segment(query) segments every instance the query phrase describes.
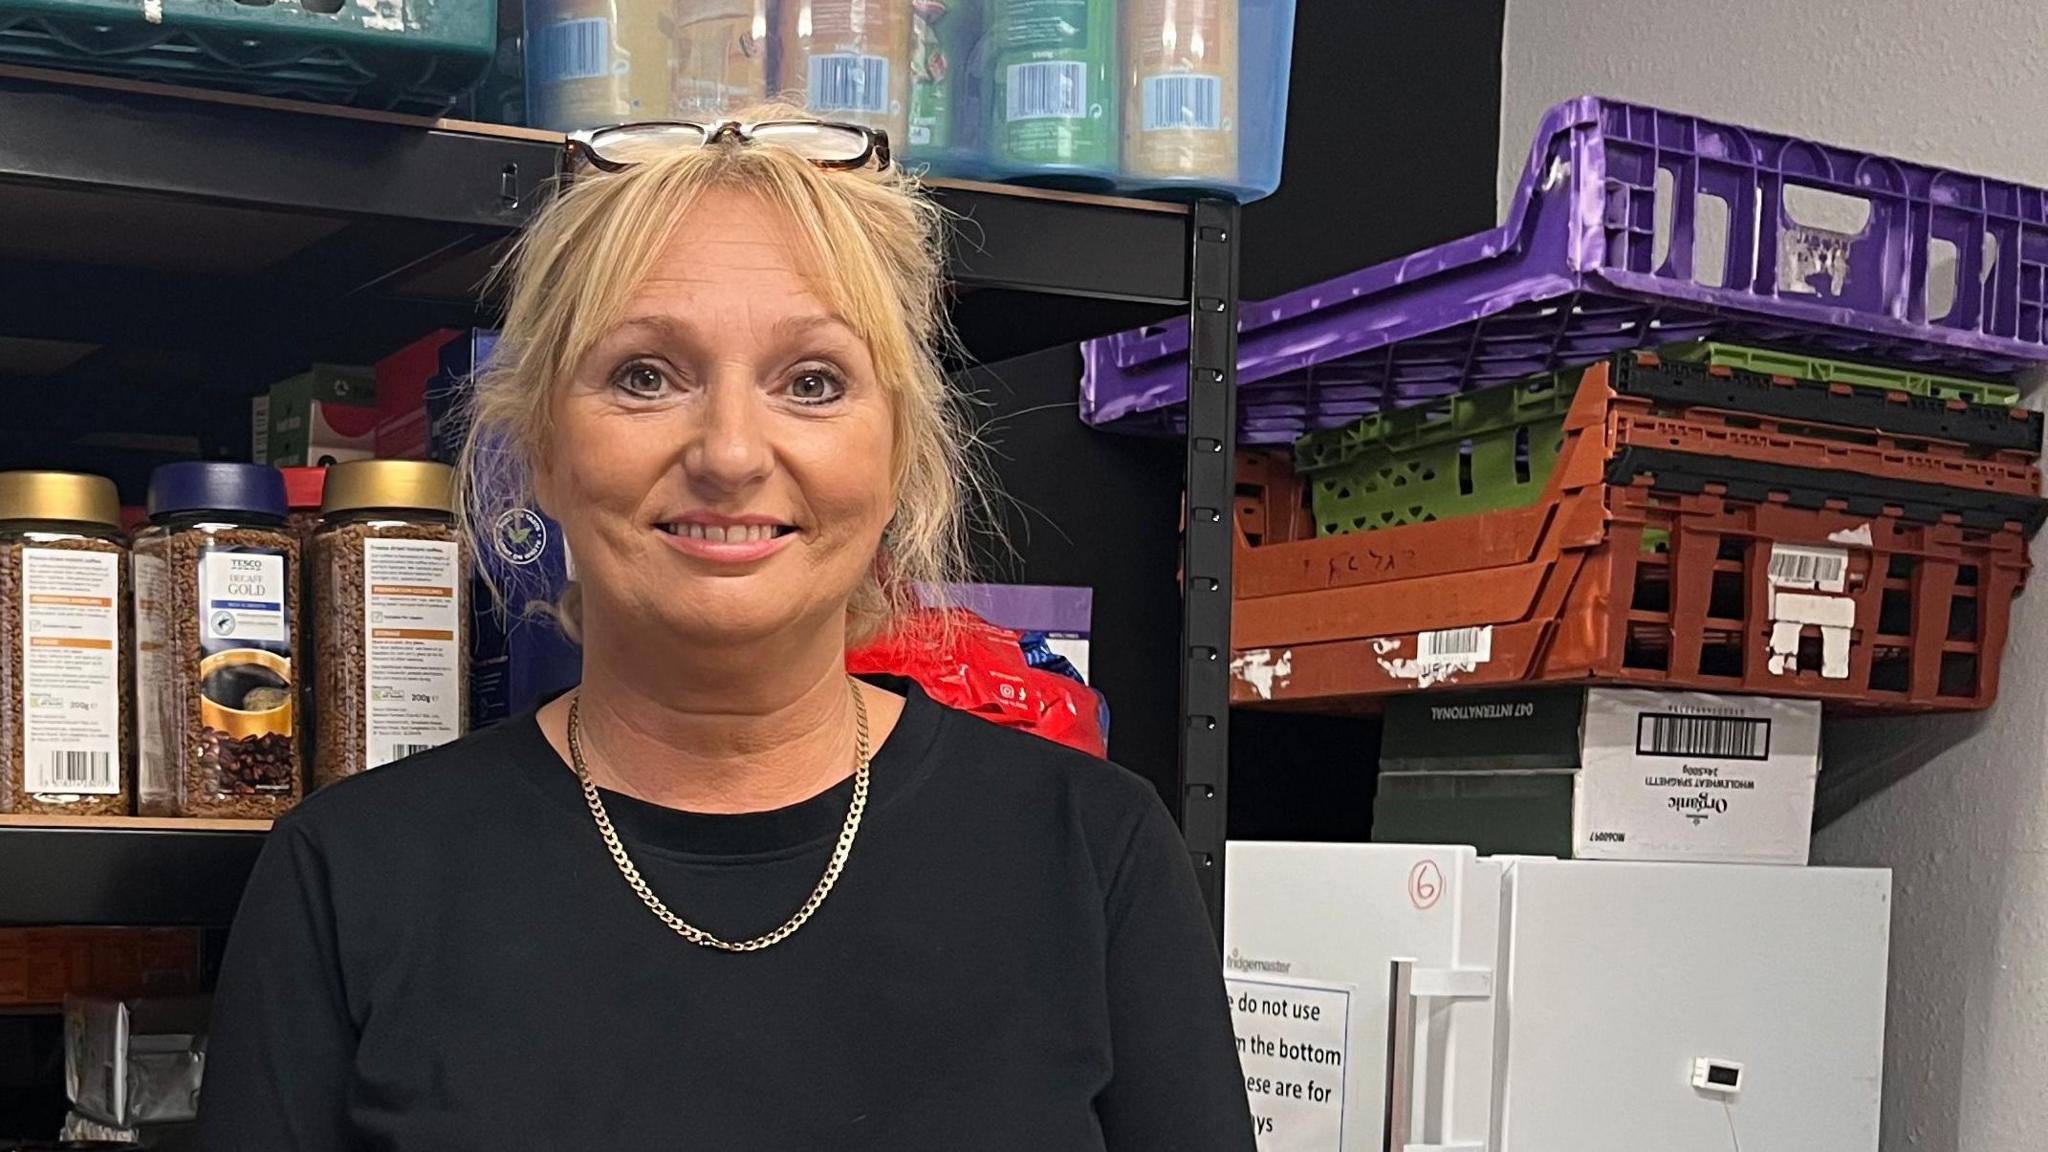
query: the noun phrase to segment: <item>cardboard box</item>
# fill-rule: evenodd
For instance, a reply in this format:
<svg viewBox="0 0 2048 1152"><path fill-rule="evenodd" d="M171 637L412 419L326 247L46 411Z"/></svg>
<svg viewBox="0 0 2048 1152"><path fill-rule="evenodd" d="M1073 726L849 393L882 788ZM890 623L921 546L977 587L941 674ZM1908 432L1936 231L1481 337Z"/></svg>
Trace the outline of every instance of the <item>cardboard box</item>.
<svg viewBox="0 0 2048 1152"><path fill-rule="evenodd" d="M91 1120L118 1128L195 1119L202 1079L210 1005L208 996L155 999L109 999L73 998L65 1002L65 1075L67 1094L77 1113Z"/></svg>
<svg viewBox="0 0 2048 1152"><path fill-rule="evenodd" d="M1534 854L1596 859L1802 864L1807 861L1814 794L1820 762L1820 703L1769 698L1635 690L1531 688L1500 693L1399 698L1388 706L1373 834L1374 841L1471 844L1488 854Z"/></svg>
<svg viewBox="0 0 2048 1152"><path fill-rule="evenodd" d="M375 391L378 420L373 436L375 456L385 459L428 459L428 437L426 394L429 384L440 370L441 349L463 333L455 329L436 329L379 361L375 368Z"/></svg>
<svg viewBox="0 0 2048 1152"><path fill-rule="evenodd" d="M268 396L267 463L278 466L312 466L373 457L376 420L374 373L370 369L332 365L315 365L306 372L271 385Z"/></svg>

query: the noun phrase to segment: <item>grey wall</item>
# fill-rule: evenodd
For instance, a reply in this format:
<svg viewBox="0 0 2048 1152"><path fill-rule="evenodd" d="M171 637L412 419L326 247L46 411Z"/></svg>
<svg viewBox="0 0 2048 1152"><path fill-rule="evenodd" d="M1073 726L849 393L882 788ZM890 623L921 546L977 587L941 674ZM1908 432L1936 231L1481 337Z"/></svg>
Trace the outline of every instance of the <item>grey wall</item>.
<svg viewBox="0 0 2048 1152"><path fill-rule="evenodd" d="M1829 727L1821 802L1823 815L1840 814L1815 836L1815 863L1889 866L1896 872L1883 1140L1884 1152L2002 1152L2044 1147L2043 1077L2048 1065L2048 729L2048 587L2019 601L1997 708L1985 715L1837 723ZM2021 0L1509 0L1504 38L1498 188L1503 199L1514 188L1531 134L1545 107L1588 91L1981 173L2048 185L2048 5Z"/></svg>
<svg viewBox="0 0 2048 1152"><path fill-rule="evenodd" d="M1987 175L2048 184L2048 6L2033 0L1527 0L1508 0L1503 52L1499 187L1502 198L1513 188L1543 109L1572 95L1595 94L1687 111Z"/></svg>

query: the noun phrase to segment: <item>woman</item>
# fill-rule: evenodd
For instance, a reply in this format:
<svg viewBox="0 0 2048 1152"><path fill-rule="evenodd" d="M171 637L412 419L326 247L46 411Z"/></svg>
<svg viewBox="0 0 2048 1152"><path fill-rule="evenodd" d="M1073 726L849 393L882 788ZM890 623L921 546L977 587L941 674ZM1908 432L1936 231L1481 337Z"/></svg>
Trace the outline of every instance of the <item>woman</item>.
<svg viewBox="0 0 2048 1152"><path fill-rule="evenodd" d="M533 714L317 793L274 830L244 900L220 981L201 1123L208 1152L653 1148L790 1149L1247 1150L1253 1146L1214 947L1183 845L1153 789L1124 770L938 707L907 681L850 681L843 653L902 613L913 585L957 575L961 447L931 346L943 327L936 211L887 166L886 142L858 128L769 125L598 135L579 146L592 167L539 216L516 255L504 334L478 398L473 442L508 446L577 556L583 683Z"/></svg>

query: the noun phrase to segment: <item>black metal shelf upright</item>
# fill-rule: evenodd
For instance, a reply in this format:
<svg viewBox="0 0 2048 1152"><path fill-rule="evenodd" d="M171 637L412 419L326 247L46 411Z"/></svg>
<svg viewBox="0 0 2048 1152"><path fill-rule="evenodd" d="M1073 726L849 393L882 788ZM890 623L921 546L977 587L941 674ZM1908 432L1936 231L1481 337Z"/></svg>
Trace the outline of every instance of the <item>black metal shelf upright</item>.
<svg viewBox="0 0 2048 1152"><path fill-rule="evenodd" d="M474 320L478 285L503 243L533 214L562 155L558 137L539 132L378 114L0 67L0 385L8 384L10 354L64 352L10 386L69 417L25 432L0 421L0 468L78 433L95 440L118 412L145 428L246 419L246 391L303 363L311 347L332 358L372 359L425 328ZM1167 204L934 180L931 193L957 220L948 269L957 290L999 289L1187 309L1191 324L1185 502L1179 816L1220 935L1227 758L1227 680L1239 209L1223 201ZM33 879L0 886L0 924L221 924L229 918L263 839L256 833L211 830L0 827L0 875Z"/></svg>

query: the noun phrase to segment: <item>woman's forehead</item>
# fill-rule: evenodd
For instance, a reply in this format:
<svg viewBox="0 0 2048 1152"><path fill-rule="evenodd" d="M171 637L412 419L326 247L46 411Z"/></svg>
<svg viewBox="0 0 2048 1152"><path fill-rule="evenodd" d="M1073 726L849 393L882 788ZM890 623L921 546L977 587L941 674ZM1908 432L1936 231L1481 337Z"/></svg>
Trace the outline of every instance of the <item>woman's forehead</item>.
<svg viewBox="0 0 2048 1152"><path fill-rule="evenodd" d="M857 331L861 312L850 284L852 268L830 255L823 237L814 236L786 209L746 189L712 188L691 202L665 236L642 277L622 294L614 329L636 319L681 311L731 312L742 306L781 327L834 325Z"/></svg>

